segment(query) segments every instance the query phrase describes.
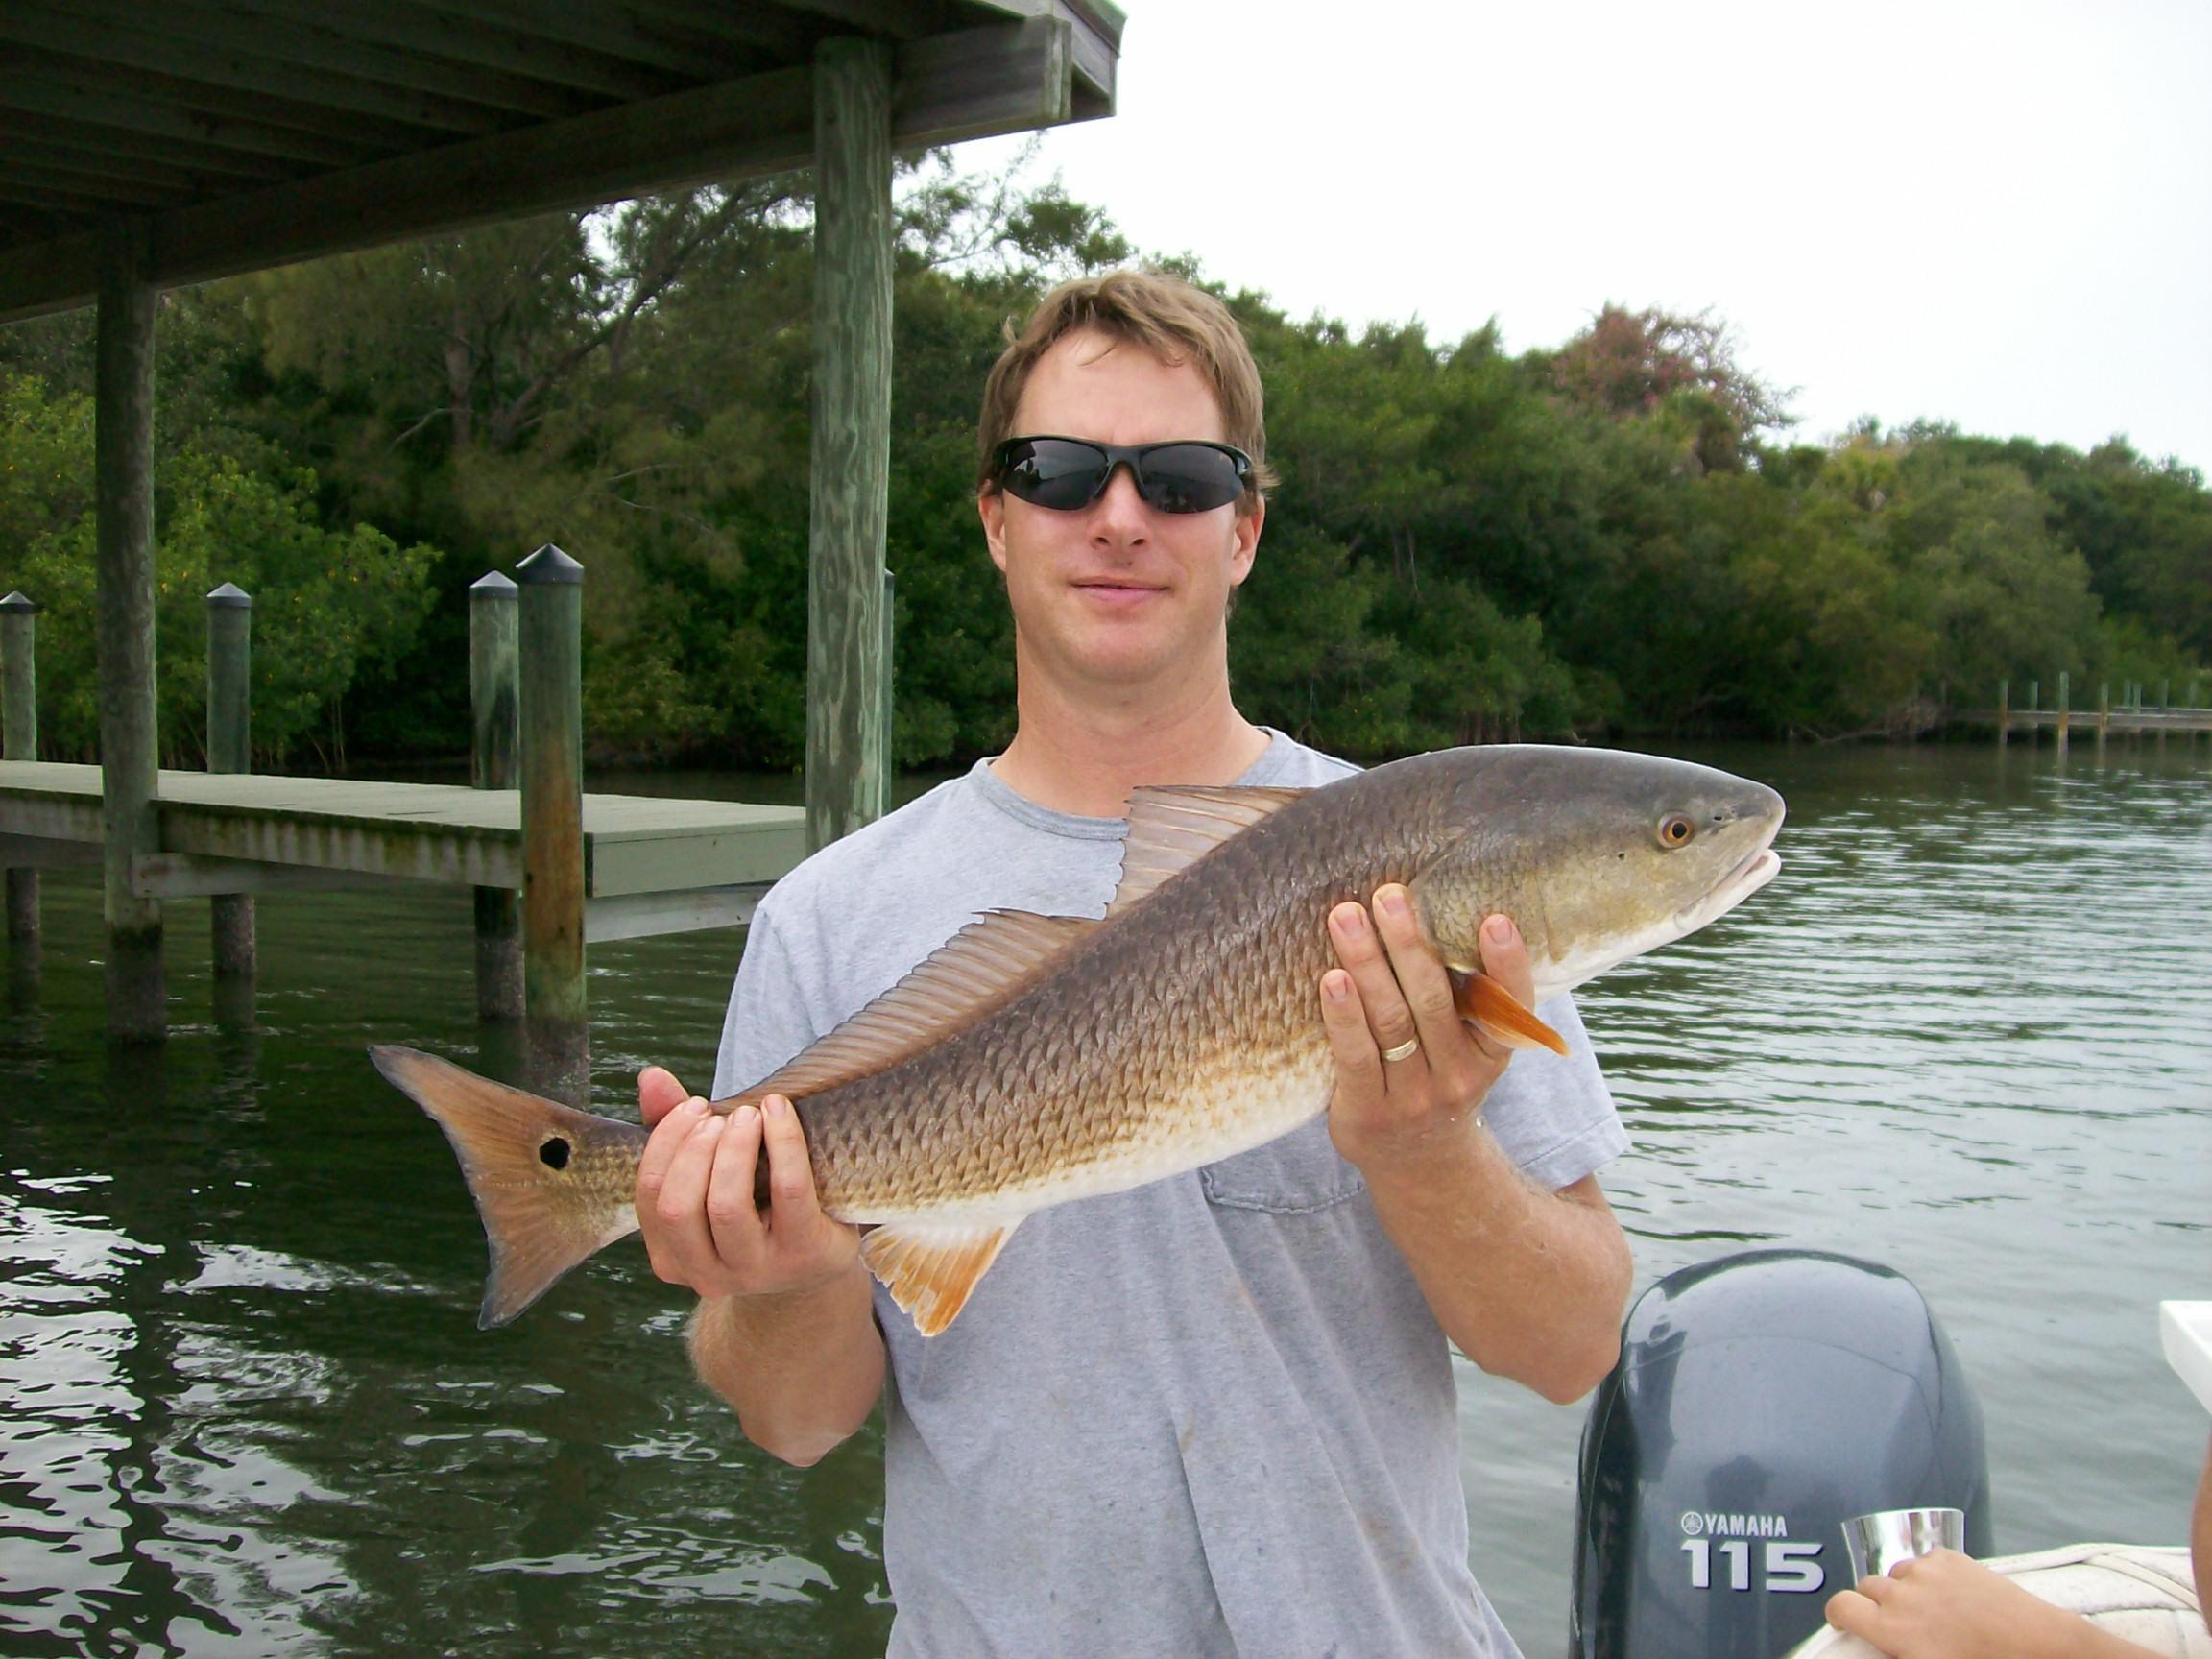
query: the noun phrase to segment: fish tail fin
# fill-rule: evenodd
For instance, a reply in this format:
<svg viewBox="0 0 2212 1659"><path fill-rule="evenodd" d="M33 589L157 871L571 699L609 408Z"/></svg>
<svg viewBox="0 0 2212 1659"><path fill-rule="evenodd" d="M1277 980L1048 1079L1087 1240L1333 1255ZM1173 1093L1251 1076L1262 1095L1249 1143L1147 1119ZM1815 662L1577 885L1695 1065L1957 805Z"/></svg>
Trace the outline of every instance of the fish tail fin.
<svg viewBox="0 0 2212 1659"><path fill-rule="evenodd" d="M508 1323L542 1295L561 1276L606 1245L637 1228L632 1193L647 1132L640 1126L582 1112L476 1075L443 1059L403 1046L376 1046L368 1051L378 1070L438 1123L455 1151L487 1235L492 1265L478 1322L485 1329Z"/></svg>
<svg viewBox="0 0 2212 1659"><path fill-rule="evenodd" d="M1479 1027L1486 1038L1508 1048L1525 1049L1542 1047L1564 1057L1570 1051L1560 1035L1489 975L1478 973L1454 972L1455 1002L1462 1018Z"/></svg>

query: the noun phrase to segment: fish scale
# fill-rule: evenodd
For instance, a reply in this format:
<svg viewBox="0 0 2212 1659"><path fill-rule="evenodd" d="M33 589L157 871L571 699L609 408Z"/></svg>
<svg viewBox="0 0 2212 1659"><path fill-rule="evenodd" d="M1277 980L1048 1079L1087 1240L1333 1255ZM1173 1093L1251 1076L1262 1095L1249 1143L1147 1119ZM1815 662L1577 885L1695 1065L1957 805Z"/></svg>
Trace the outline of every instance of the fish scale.
<svg viewBox="0 0 2212 1659"><path fill-rule="evenodd" d="M785 1094L799 1111L821 1205L830 1216L868 1227L862 1255L926 1335L947 1326L1022 1219L1043 1207L1193 1169L1283 1134L1326 1108L1333 1069L1319 1009L1318 981L1336 961L1325 920L1335 903L1406 884L1427 938L1455 973L1460 1013L1507 1046L1560 1046L1556 1035L1479 972L1479 926L1494 911L1515 918L1529 952L1539 999L1708 923L1772 877L1783 802L1766 786L1686 762L1606 751L1503 745L1413 757L1312 791L1166 788L1133 796L1122 885L1103 921L1000 915L982 918L847 1024L716 1111ZM377 1067L439 1122L459 1153L493 1250L482 1322L512 1319L573 1263L637 1226L631 1196L646 1131L543 1101L411 1049L373 1048Z"/></svg>
<svg viewBox="0 0 2212 1659"><path fill-rule="evenodd" d="M1207 880L1171 882L1152 901L1076 946L1065 973L950 1043L876 1075L798 1101L826 1210L851 1220L880 1220L931 1206L974 1213L1014 1189L1043 1204L1120 1186L1242 1149L1298 1125L1324 1105L1310 1090L1263 1090L1258 1085L1327 1048L1316 1012L1318 980L1334 960L1324 919L1335 902L1408 876L1450 837L1432 800L1444 779L1397 779L1392 823L1425 828L1413 846L1380 851L1359 830L1375 805L1318 792L1205 854ZM1069 994L1078 974L1108 994L1074 1006Z"/></svg>

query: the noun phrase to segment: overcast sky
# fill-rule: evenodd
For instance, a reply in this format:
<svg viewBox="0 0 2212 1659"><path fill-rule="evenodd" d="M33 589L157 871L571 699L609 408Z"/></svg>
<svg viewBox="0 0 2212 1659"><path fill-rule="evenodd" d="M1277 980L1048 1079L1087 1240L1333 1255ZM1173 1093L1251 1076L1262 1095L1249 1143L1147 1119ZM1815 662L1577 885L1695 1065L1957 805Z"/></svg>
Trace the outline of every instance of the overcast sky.
<svg viewBox="0 0 2212 1659"><path fill-rule="evenodd" d="M1955 0L1642 4L1129 0L1117 116L1046 134L1034 179L1059 174L1074 198L1103 206L1143 252L1195 253L1209 277L1264 291L1293 316L1421 322L1447 343L1496 317L1509 351L1559 344L1607 302L1715 313L1733 327L1740 363L1793 395L1799 437L1820 442L1863 413L1894 425L1925 416L1972 432L2092 445L2113 434L2212 473L2212 0ZM1004 165L1013 140L958 151L966 168Z"/></svg>

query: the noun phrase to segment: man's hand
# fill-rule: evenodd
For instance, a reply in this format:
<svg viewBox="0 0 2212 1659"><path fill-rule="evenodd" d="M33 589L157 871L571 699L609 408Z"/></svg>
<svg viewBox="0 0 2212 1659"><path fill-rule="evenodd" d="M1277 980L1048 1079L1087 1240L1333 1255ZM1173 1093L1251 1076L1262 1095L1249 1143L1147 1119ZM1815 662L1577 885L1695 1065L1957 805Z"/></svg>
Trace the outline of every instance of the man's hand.
<svg viewBox="0 0 2212 1659"><path fill-rule="evenodd" d="M726 1115L711 1111L663 1068L648 1068L639 1077L640 1116L653 1132L639 1165L635 1204L654 1270L663 1281L687 1286L705 1299L770 1295L812 1289L855 1269L859 1230L828 1217L819 1204L802 1125L788 1100L779 1094ZM764 1152L768 1161L770 1204L764 1213L755 1202L757 1164Z"/></svg>
<svg viewBox="0 0 2212 1659"><path fill-rule="evenodd" d="M1377 890L1371 911L1353 902L1337 906L1328 918L1332 940L1341 967L1325 974L1321 983L1324 1020L1337 1073L1329 1128L1340 1154L1364 1170L1372 1165L1413 1166L1431 1157L1444 1141L1465 1139L1488 1092L1504 1070L1511 1051L1484 1040L1465 1023L1455 1006L1449 973L1424 939L1407 888L1393 884ZM1518 930L1507 917L1488 917L1480 939L1482 969L1526 1006L1533 1001L1532 971Z"/></svg>
<svg viewBox="0 0 2212 1659"><path fill-rule="evenodd" d="M1321 976L1323 1015L1337 1076L1328 1120L1336 1149L1362 1172L1378 1216L1409 1266L1444 1334L1483 1370L1519 1381L1558 1404L1587 1393L1613 1364L1631 1267L1627 1245L1594 1175L1549 1192L1529 1182L1480 1125L1479 1107L1506 1066L1510 1051L1467 1028L1457 1010L1448 971L1423 938L1407 891L1393 884L1377 890L1372 908L1347 902L1331 912L1330 933L1341 965ZM1509 918L1487 917L1479 943L1482 971L1526 1006L1533 1000L1532 972L1525 946Z"/></svg>
<svg viewBox="0 0 2212 1659"><path fill-rule="evenodd" d="M1861 1638L1895 1659L2150 1659L2148 1650L2102 1630L2076 1615L2045 1601L1958 1551L1940 1549L1928 1555L1898 1562L1887 1576L1870 1576L1830 1599L1824 1612L1831 1626Z"/></svg>

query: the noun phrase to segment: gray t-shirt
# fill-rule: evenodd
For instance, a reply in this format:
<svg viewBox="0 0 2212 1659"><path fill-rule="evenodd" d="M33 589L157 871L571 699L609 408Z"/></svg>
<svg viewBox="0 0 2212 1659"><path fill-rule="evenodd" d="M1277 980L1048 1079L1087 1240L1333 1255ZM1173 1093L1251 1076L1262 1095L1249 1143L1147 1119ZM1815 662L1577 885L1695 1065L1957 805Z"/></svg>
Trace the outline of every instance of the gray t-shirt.
<svg viewBox="0 0 2212 1659"><path fill-rule="evenodd" d="M926 1340L878 1286L877 1310L889 1352L884 1542L898 1655L1514 1655L1517 1650L1469 1572L1466 1505L1458 1480L1456 1398L1446 1340L1351 1165L1337 1156L1321 1118L1271 1143L1178 1177L1044 1211L1023 1222L950 1329ZM1123 822L1053 813L1018 795L982 764L814 856L778 884L758 909L731 1001L716 1074L717 1096L749 1085L867 1003L983 909L1101 915L1118 880ZM1563 1188L1626 1148L1626 1140L1570 998L1544 1006L1572 1054L1521 1053L1490 1094L1485 1117L1505 1150L1541 1186ZM1275 733L1244 784L1319 786L1354 770Z"/></svg>

